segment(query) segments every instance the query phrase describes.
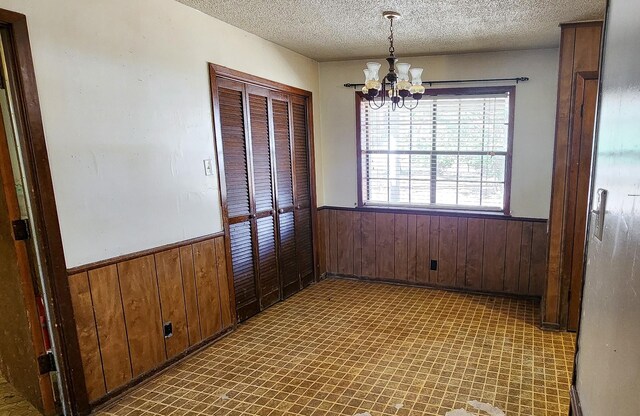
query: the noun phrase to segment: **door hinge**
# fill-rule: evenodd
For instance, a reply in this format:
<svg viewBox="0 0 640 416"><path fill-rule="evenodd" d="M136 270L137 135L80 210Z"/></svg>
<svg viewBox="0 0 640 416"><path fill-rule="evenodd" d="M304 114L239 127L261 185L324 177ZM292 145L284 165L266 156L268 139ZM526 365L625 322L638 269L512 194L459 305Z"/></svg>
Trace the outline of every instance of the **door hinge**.
<svg viewBox="0 0 640 416"><path fill-rule="evenodd" d="M50 351L38 357L38 362L39 372L41 375L56 371L56 366L55 359L53 353Z"/></svg>
<svg viewBox="0 0 640 416"><path fill-rule="evenodd" d="M12 226L13 230L14 238L15 241L22 241L26 240L30 238L30 230L28 220L24 219L19 219L21 220L16 220L12 222Z"/></svg>

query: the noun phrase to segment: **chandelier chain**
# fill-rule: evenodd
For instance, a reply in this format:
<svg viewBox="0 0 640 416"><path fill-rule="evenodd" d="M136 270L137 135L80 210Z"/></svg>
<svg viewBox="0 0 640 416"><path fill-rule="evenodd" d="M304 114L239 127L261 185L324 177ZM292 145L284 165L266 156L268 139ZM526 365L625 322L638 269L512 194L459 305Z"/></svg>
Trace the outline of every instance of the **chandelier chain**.
<svg viewBox="0 0 640 416"><path fill-rule="evenodd" d="M393 23L395 19L391 17L390 22L390 34L388 38L388 39L390 43L389 52L391 56L394 56L395 49L394 46L394 34Z"/></svg>

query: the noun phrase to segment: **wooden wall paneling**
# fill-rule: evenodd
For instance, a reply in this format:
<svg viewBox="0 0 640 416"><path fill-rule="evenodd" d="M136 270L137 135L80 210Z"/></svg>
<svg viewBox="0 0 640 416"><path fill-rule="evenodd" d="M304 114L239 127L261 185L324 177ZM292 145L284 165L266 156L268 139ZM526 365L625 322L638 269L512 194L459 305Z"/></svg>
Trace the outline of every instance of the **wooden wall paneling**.
<svg viewBox="0 0 640 416"><path fill-rule="evenodd" d="M504 279L504 291L511 293L517 293L519 289L519 280L521 259L522 227L522 221L508 221L506 225L506 245Z"/></svg>
<svg viewBox="0 0 640 416"><path fill-rule="evenodd" d="M194 345L198 343L202 340L199 311L197 289L195 278L195 270L193 260L193 249L191 245L179 247L181 263L181 273L185 300L189 345Z"/></svg>
<svg viewBox="0 0 640 416"><path fill-rule="evenodd" d="M484 245L483 268L483 280L482 289L495 292L501 292L504 287L505 258L506 250L506 221L498 220L489 220L485 220Z"/></svg>
<svg viewBox="0 0 640 416"><path fill-rule="evenodd" d="M353 274L357 276L362 276L362 240L361 217L361 213L357 212L353 212L352 215L353 239Z"/></svg>
<svg viewBox="0 0 640 416"><path fill-rule="evenodd" d="M361 215L362 255L362 275L366 277L376 277L376 213L364 212Z"/></svg>
<svg viewBox="0 0 640 416"><path fill-rule="evenodd" d="M338 244L337 246L338 234L337 223L338 211L333 210L329 212L329 254L328 269L330 273L338 273Z"/></svg>
<svg viewBox="0 0 640 416"><path fill-rule="evenodd" d="M442 217L436 216L432 216L430 219L430 260L434 260L438 261L438 267L434 270L430 270L429 275L429 282L433 284L438 284L439 264L438 258L439 252L439 240L440 218ZM429 266L430 269L430 263Z"/></svg>
<svg viewBox="0 0 640 416"><path fill-rule="evenodd" d="M158 287L160 295L160 302L163 323L171 322L172 325L173 335L165 339L166 352L167 358L172 358L184 351L189 345L189 339L187 323L185 299L182 279L182 275L180 257L180 250L177 248L171 250L159 252L155 254Z"/></svg>
<svg viewBox="0 0 640 416"><path fill-rule="evenodd" d="M220 332L222 328L222 321L220 305L216 261L214 241L209 240L193 244L194 265L198 298L198 304L201 327L202 338L206 339Z"/></svg>
<svg viewBox="0 0 640 416"><path fill-rule="evenodd" d="M380 213L375 213L376 241L376 273L375 277L383 279L392 279L394 276L395 261L394 248L394 214Z"/></svg>
<svg viewBox="0 0 640 416"><path fill-rule="evenodd" d="M544 238L546 222L533 219L463 217L453 215L441 216L369 210L360 208L355 209L331 208L319 210L320 216L334 219L334 224L325 227L333 240L338 273L378 279L498 293L541 296L541 281L533 281L533 275L541 276L540 267L544 265L544 255L546 244ZM435 282L431 280L430 262L438 259L438 269ZM538 255L532 258L532 251Z"/></svg>
<svg viewBox="0 0 640 416"><path fill-rule="evenodd" d="M94 401L106 394L106 388L101 356L91 294L87 272L81 273L69 276L69 285L79 343L86 388L89 401Z"/></svg>
<svg viewBox="0 0 640 416"><path fill-rule="evenodd" d="M468 218L467 225L466 270L466 287L479 291L482 287L483 266L484 250L484 237L485 223L484 219Z"/></svg>
<svg viewBox="0 0 640 416"><path fill-rule="evenodd" d="M457 251L458 247L457 243L458 235L458 219L453 217L441 217L439 224L438 255L438 284L445 286L452 287L456 286L457 270Z"/></svg>
<svg viewBox="0 0 640 416"><path fill-rule="evenodd" d="M127 335L131 358L131 364L134 378L157 367L161 363L166 360L166 353L162 329L162 322L155 268L154 256L150 255L144 257L123 262L117 265L120 281L125 320L127 328Z"/></svg>
<svg viewBox="0 0 640 416"><path fill-rule="evenodd" d="M417 272L416 268L417 264L417 215L407 215L407 281L412 282L416 281Z"/></svg>
<svg viewBox="0 0 640 416"><path fill-rule="evenodd" d="M457 252L456 267L456 287L462 288L466 286L466 269L467 255L466 251L467 245L467 218L458 218Z"/></svg>
<svg viewBox="0 0 640 416"><path fill-rule="evenodd" d="M229 286L229 277L227 271L228 270L226 260L225 242L223 237L218 237L214 239L215 253L220 303L221 311L222 325L224 329L234 326L234 319L233 312L234 306L231 299L231 289Z"/></svg>
<svg viewBox="0 0 640 416"><path fill-rule="evenodd" d="M428 283L430 275L430 261L431 257L430 246L430 217L425 215L418 215L416 218L416 254L417 252L416 261L416 283Z"/></svg>
<svg viewBox="0 0 640 416"><path fill-rule="evenodd" d="M539 296L543 295L545 284L545 273L547 254L547 236L546 225L542 223L534 223L532 231L532 245L530 269L530 289L529 294Z"/></svg>
<svg viewBox="0 0 640 416"><path fill-rule="evenodd" d="M395 280L408 281L408 219L406 214L395 214L394 217L394 276Z"/></svg>
<svg viewBox="0 0 640 416"><path fill-rule="evenodd" d="M127 336L127 328L125 321L117 265L111 265L105 267L89 271L88 274L95 316L98 337L104 373L106 389L109 392L123 385L132 378L132 370L129 347Z"/></svg>
<svg viewBox="0 0 640 416"><path fill-rule="evenodd" d="M336 225L337 227L337 253L338 259L337 270L338 274L353 275L354 236L353 227L353 213L349 211L337 211Z"/></svg>
<svg viewBox="0 0 640 416"><path fill-rule="evenodd" d="M518 282L518 294L526 294L530 293L530 266L531 256L533 223L529 222L523 222L522 225L521 246L520 253L520 266Z"/></svg>
<svg viewBox="0 0 640 416"><path fill-rule="evenodd" d="M320 276L328 271L327 263L328 265L329 245L329 224L328 217L330 210L320 210L317 217L318 218L319 238L319 270Z"/></svg>

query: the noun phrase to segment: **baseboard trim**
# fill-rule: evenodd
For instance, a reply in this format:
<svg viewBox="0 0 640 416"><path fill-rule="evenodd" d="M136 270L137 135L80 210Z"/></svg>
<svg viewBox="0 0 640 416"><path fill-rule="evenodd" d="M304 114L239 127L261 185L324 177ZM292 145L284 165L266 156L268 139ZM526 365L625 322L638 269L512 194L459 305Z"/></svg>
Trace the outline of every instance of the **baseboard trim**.
<svg viewBox="0 0 640 416"><path fill-rule="evenodd" d="M571 412L571 416L583 416L583 414L579 397L577 390L575 385L572 385L570 389Z"/></svg>
<svg viewBox="0 0 640 416"><path fill-rule="evenodd" d="M540 328L546 331L559 332L561 331L560 325L556 323L542 322L541 321Z"/></svg>

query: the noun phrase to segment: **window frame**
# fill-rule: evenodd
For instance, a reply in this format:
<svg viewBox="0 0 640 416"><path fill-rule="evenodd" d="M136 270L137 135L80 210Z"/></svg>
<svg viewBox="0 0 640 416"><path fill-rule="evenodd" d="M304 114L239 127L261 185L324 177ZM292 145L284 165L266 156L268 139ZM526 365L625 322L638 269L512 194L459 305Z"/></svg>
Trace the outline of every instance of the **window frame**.
<svg viewBox="0 0 640 416"><path fill-rule="evenodd" d="M501 214L505 216L511 216L511 211L510 207L511 197L513 144L515 112L516 86L510 86L469 87L451 88L442 88L426 89L424 96L448 95L447 96L463 95L467 96L489 94L509 94L509 114L507 134L507 151L505 157L505 168L503 208L466 207L457 205L440 205L424 206L405 204L365 203L363 199L363 180L361 126L361 103L366 99L361 91L355 91L356 123L356 149L357 171L357 208L402 209L423 212L460 212L484 214ZM405 109L398 109L395 111L410 111Z"/></svg>

